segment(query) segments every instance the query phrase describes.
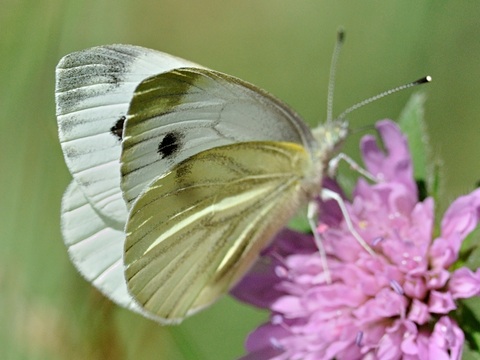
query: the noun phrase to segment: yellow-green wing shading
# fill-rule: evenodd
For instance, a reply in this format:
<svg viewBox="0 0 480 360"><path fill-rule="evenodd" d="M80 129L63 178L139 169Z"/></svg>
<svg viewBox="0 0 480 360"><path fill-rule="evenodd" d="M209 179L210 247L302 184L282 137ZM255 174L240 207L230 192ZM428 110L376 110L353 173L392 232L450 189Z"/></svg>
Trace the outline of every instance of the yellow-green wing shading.
<svg viewBox="0 0 480 360"><path fill-rule="evenodd" d="M300 144L313 154L316 143L308 126L290 109L283 103L271 95L253 85L231 76L210 70L194 68L182 68L148 78L141 83L136 89L130 105L125 125L121 159L121 185L124 197L129 208L152 180L176 164L198 153L213 148L240 142L269 141L290 142Z"/></svg>
<svg viewBox="0 0 480 360"><path fill-rule="evenodd" d="M255 260L259 252L294 213L306 196L302 187L305 176L311 169L310 155L301 145L287 142L244 142L210 149L197 154L183 161L152 182L133 205L126 229L125 260L127 285L132 296L146 310L168 322L176 322L210 304L230 289Z"/></svg>

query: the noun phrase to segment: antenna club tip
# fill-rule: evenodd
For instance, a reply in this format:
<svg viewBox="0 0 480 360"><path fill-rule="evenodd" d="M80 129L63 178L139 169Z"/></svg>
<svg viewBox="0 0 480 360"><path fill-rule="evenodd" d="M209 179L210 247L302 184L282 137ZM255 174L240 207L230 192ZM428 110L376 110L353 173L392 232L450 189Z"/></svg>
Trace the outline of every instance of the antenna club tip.
<svg viewBox="0 0 480 360"><path fill-rule="evenodd" d="M343 28L339 28L337 31L337 41L341 43L343 43L345 39L345 32Z"/></svg>
<svg viewBox="0 0 480 360"><path fill-rule="evenodd" d="M415 80L415 84L419 84L428 83L432 81L432 77L428 75L424 77L416 81Z"/></svg>

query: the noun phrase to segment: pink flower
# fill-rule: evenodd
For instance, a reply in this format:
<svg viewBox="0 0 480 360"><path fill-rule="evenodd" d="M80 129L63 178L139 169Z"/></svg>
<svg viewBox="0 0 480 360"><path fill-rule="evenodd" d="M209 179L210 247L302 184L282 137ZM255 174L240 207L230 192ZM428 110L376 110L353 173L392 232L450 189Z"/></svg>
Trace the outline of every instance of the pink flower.
<svg viewBox="0 0 480 360"><path fill-rule="evenodd" d="M457 299L480 296L480 268L476 272L464 267L451 271L450 266L457 260L462 242L480 221L480 189L454 201L444 215L438 238L432 239L434 223L434 203L432 198L419 202L407 142L395 123L385 120L376 124L386 151L380 150L374 136L365 136L360 145L367 170L382 181L371 185L363 179L359 180L347 208L356 229L375 251L375 256L368 254L358 243L347 228L339 209L330 202L320 204L322 209L318 229L324 239L332 281L327 284L319 254L310 235L304 235L285 229L264 252L259 262L232 292L238 299L272 310L270 321L251 333L246 342L248 353L243 359L283 359L287 360L346 359L460 359L465 335L451 315L457 308ZM331 188L336 185L326 180L325 186Z"/></svg>

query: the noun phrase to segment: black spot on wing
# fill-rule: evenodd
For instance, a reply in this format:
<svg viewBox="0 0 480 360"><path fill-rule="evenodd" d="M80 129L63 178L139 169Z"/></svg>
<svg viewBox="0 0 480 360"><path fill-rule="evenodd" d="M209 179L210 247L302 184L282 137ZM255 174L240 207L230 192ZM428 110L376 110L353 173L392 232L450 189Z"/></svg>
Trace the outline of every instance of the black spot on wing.
<svg viewBox="0 0 480 360"><path fill-rule="evenodd" d="M110 129L111 134L117 137L119 141L121 141L123 137L123 129L126 118L125 116L121 116L117 121L114 126L113 125Z"/></svg>
<svg viewBox="0 0 480 360"><path fill-rule="evenodd" d="M181 145L181 135L175 132L171 132L166 134L160 143L157 151L159 155L160 155L162 159L169 157L176 153L179 149Z"/></svg>

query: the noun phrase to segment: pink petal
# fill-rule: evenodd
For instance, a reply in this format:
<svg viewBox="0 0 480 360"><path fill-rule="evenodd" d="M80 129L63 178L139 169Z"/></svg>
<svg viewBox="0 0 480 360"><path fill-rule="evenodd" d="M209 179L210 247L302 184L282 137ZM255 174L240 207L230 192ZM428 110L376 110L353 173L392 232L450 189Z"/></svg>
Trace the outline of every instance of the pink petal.
<svg viewBox="0 0 480 360"><path fill-rule="evenodd" d="M440 268L441 269L436 269L429 271L425 274L426 276L426 284L428 289L439 289L444 287L450 277L450 272L444 269Z"/></svg>
<svg viewBox="0 0 480 360"><path fill-rule="evenodd" d="M416 204L410 216L412 221L410 228L416 230L415 236L411 238L414 239L416 244L424 246L425 252L432 243L432 235L434 223L434 202L432 198L427 198L422 202Z"/></svg>
<svg viewBox="0 0 480 360"><path fill-rule="evenodd" d="M402 354L403 352L401 348L402 340L404 338L405 330L400 321L395 321L394 326L387 330L385 334L380 341L377 350L376 354L378 359L385 360L398 360L402 358Z"/></svg>
<svg viewBox="0 0 480 360"><path fill-rule="evenodd" d="M277 325L272 325L270 322L261 326L251 333L249 335L246 341L245 346L248 351L253 352L261 351L267 349L273 350L277 354L282 352L280 346L281 345L276 345L279 340L289 335L288 331L281 326Z"/></svg>
<svg viewBox="0 0 480 360"><path fill-rule="evenodd" d="M325 352L324 359L357 359L361 358L360 347L355 344L351 339L347 341L339 341L332 343Z"/></svg>
<svg viewBox="0 0 480 360"><path fill-rule="evenodd" d="M354 310L353 313L357 319L358 319L362 322L379 320L383 318L388 318L394 316L404 315L407 304L406 300L403 296L392 290L384 288L377 294L375 298L368 301L363 305L357 309Z"/></svg>
<svg viewBox="0 0 480 360"><path fill-rule="evenodd" d="M261 308L270 308L271 304L279 297L285 294L279 286L282 279L279 275L278 267L281 266L278 259L289 254L294 254L311 253L317 251L310 236L287 229L283 229L276 237L270 246L265 249L262 256L249 271L229 293L239 300Z"/></svg>
<svg viewBox="0 0 480 360"><path fill-rule="evenodd" d="M463 351L464 336L463 332L451 318L447 316L443 316L435 325L433 332L430 338L429 347L429 353L432 359L461 359L462 349Z"/></svg>
<svg viewBox="0 0 480 360"><path fill-rule="evenodd" d="M404 327L403 332L403 337L400 348L404 354L403 357L408 356L414 356L412 357L418 356L419 350L418 335L418 331L417 327L413 322L409 321L404 321L403 323Z"/></svg>
<svg viewBox="0 0 480 360"><path fill-rule="evenodd" d="M417 299L413 299L408 315L408 319L420 325L422 325L429 321L431 318L428 307L425 303L422 302Z"/></svg>
<svg viewBox="0 0 480 360"><path fill-rule="evenodd" d="M403 285L403 289L404 289L406 295L412 298L417 299L423 299L426 295L428 291L426 285L425 280L423 276L410 276L412 277L407 277Z"/></svg>
<svg viewBox="0 0 480 360"><path fill-rule="evenodd" d="M467 298L480 295L480 268L475 273L467 268L463 267L453 272L450 279L448 286L451 293L454 299L463 298Z"/></svg>
<svg viewBox="0 0 480 360"><path fill-rule="evenodd" d="M420 331L417 335L415 340L417 352L417 356L416 359L421 360L428 360L435 359L430 356L429 346L430 338L430 332L424 331Z"/></svg>
<svg viewBox="0 0 480 360"><path fill-rule="evenodd" d="M305 310L303 305L299 297L286 295L279 298L270 306L272 310L277 312L291 314L297 314L299 315L304 314Z"/></svg>
<svg viewBox="0 0 480 360"><path fill-rule="evenodd" d="M389 120L378 121L376 126L384 143L386 154L378 148L375 137L368 135L362 138L361 149L367 169L373 174L386 181L402 182L416 197L417 192L416 185L413 179L413 174L412 163L406 138L400 131L397 124Z"/></svg>
<svg viewBox="0 0 480 360"><path fill-rule="evenodd" d="M438 314L446 314L452 310L456 309L456 305L450 293L443 293L438 291L432 290L430 293L428 304L429 310L430 312Z"/></svg>
<svg viewBox="0 0 480 360"><path fill-rule="evenodd" d="M456 259L462 242L467 235L477 226L480 220L480 188L467 195L457 198L450 206L446 212L442 221L441 229L442 238L449 242L449 247L454 254ZM443 267L447 267L451 265L451 263L444 263Z"/></svg>
<svg viewBox="0 0 480 360"><path fill-rule="evenodd" d="M261 261L257 261L254 266L230 292L230 294L234 296L239 300L261 308L269 308L270 306L283 292L276 290L275 284L280 282L279 276L277 277L273 267L268 263Z"/></svg>
<svg viewBox="0 0 480 360"><path fill-rule="evenodd" d="M441 238L437 238L433 243L429 251L432 267L438 269L447 268L451 265L457 260L458 256L458 250L455 245L451 243L448 239Z"/></svg>

